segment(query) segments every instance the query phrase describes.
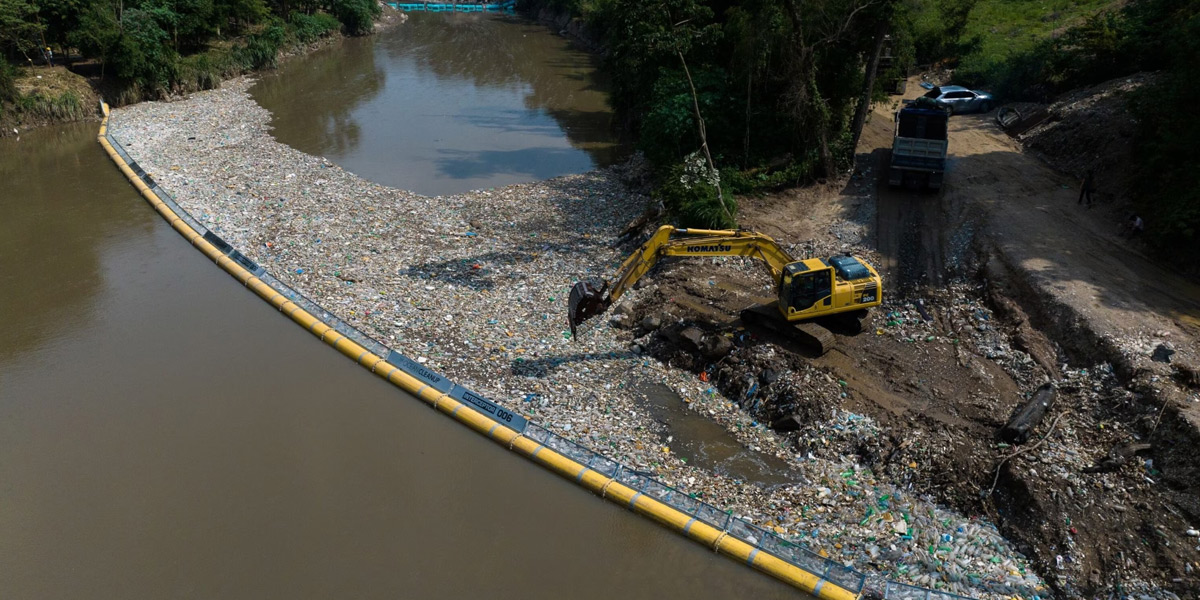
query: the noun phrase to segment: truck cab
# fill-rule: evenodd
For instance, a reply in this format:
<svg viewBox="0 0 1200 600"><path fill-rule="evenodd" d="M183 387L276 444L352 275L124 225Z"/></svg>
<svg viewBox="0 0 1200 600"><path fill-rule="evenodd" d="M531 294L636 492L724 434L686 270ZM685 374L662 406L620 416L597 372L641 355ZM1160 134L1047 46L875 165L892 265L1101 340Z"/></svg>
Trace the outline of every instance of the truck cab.
<svg viewBox="0 0 1200 600"><path fill-rule="evenodd" d="M941 188L946 161L948 142L947 135L948 115L946 111L929 103L917 103L903 107L895 115L895 131L888 178L890 185L933 189Z"/></svg>

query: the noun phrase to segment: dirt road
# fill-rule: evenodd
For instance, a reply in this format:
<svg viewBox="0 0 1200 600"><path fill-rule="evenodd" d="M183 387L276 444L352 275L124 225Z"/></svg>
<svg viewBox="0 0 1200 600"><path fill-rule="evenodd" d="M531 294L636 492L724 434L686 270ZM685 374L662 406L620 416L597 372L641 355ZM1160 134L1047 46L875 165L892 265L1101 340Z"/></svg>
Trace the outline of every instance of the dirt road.
<svg viewBox="0 0 1200 600"><path fill-rule="evenodd" d="M1113 591L1170 590L1181 597L1196 597L1200 552L1185 532L1200 524L1200 473L1192 455L1197 442L1196 336L1200 334L1200 287L1172 273L1171 264L1149 259L1116 233L1119 219L1111 210L1076 206L1077 182L1026 153L985 115L955 115L950 122L950 165L940 194L890 189L882 176L892 140L892 105L877 106L861 137L855 173L844 180L740 200L742 226L771 234L799 257L851 251L875 261L885 278L887 304L873 314L868 334L839 338L836 349L822 357L772 350L780 340L752 336L719 362L696 361L664 335L651 348L660 358L707 373L728 397L745 397L744 381L760 373L817 368L843 383L841 399L830 399L818 389L771 390L750 410L763 422L794 415L794 422L817 423L835 407L871 417L889 432L887 439L837 450L967 513L987 516L1039 566L1038 571L1062 598L1087 598ZM639 315L660 310L711 331L737 331L736 312L771 294L757 265L675 263L653 276L659 289L638 308ZM1017 451L997 441L995 432L1040 384L1056 382L1059 403L1035 434L1046 441ZM821 451L819 436L801 426L795 445ZM1161 343L1177 351L1168 363L1149 358Z"/></svg>
<svg viewBox="0 0 1200 600"><path fill-rule="evenodd" d="M1088 320L1099 335L1129 341L1150 336L1174 341L1178 362L1197 364L1196 336L1200 333L1200 286L1177 275L1169 263L1148 259L1118 234L1119 223L1110 210L1092 210L1077 204L1079 180L1056 172L1037 159L1022 152L1019 144L997 129L990 115L958 115L951 118L948 174L940 197L879 186L878 247L894 280L905 284L916 276L936 285L947 267L942 251L953 250L952 240L966 238L965 228L986 224L986 234L1013 266L1031 275L1033 283ZM891 140L891 105L878 105L863 135L858 152L880 166L887 158Z"/></svg>

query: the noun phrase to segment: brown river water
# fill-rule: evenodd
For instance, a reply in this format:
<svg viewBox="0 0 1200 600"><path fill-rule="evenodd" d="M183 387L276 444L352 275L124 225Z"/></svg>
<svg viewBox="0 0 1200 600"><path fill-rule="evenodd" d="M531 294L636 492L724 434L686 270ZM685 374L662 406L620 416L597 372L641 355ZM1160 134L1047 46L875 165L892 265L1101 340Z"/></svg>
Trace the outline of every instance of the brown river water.
<svg viewBox="0 0 1200 600"><path fill-rule="evenodd" d="M251 91L253 98L272 113L277 140L309 154L323 156L367 180L427 195L444 195L550 178L610 164L625 153L614 137L606 83L596 72L596 59L543 26L517 17L483 13L411 13L409 21L374 36L352 39L284 64L276 73L265 75Z"/></svg>
<svg viewBox="0 0 1200 600"><path fill-rule="evenodd" d="M95 123L47 128L0 140L0 310L7 328L0 340L0 598L768 598L801 597L796 591L605 501L506 451L381 381L297 327L194 250L139 197L95 142Z"/></svg>

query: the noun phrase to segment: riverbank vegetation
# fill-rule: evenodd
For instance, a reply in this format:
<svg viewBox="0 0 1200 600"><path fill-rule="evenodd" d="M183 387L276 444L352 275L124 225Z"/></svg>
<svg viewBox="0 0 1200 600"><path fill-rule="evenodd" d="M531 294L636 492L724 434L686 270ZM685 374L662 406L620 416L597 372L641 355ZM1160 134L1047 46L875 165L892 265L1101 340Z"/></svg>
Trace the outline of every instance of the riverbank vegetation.
<svg viewBox="0 0 1200 600"><path fill-rule="evenodd" d="M851 165L856 126L861 127L860 101L868 85L866 64L880 43L899 4L880 0L595 0L549 0L548 7L579 16L606 49L607 68L612 78L612 105L658 173L658 193L663 202L687 225L730 227L737 223L731 195L831 176Z"/></svg>
<svg viewBox="0 0 1200 600"><path fill-rule="evenodd" d="M603 47L612 85L612 105L657 172L657 195L682 223L694 226L735 226L733 195L831 177L850 166L868 88L875 100L914 64L932 64L953 70L955 83L992 90L1002 101L1047 101L1066 91L1141 71L1163 71L1155 83L1131 95L1130 108L1137 118L1132 165L1137 174L1133 205L1146 220L1147 242L1163 250L1200 258L1195 241L1200 232L1200 170L1194 169L1194 141L1200 138L1200 123L1189 110L1200 94L1200 0L651 0L526 0L527 8L546 8L576 17L584 32ZM871 68L874 54L885 42L892 60L886 68ZM696 176L701 166L713 172Z"/></svg>
<svg viewBox="0 0 1200 600"><path fill-rule="evenodd" d="M214 87L224 78L274 65L282 50L309 44L335 33L358 35L369 33L382 8L373 0L37 0L0 0L0 119L37 118L36 112L72 110L70 98L48 98L22 93L19 82L42 74L54 65L66 64L104 91L110 101L120 104Z"/></svg>

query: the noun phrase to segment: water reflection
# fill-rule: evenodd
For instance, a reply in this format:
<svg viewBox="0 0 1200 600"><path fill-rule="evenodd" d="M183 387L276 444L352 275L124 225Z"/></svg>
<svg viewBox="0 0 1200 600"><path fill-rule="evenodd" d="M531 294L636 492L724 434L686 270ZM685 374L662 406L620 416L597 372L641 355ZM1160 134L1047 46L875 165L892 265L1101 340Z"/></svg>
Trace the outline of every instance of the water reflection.
<svg viewBox="0 0 1200 600"><path fill-rule="evenodd" d="M16 356L63 332L78 328L92 317L91 305L103 282L101 254L125 240L118 231L133 225L145 230L152 222L137 202L114 206L97 195L108 195L113 188L126 191L121 175L96 148L94 122L60 127L42 128L0 141L0 181L4 187L0 197L0 314L6 317L5 343L0 343L0 362ZM30 272L58 273L56 277L41 278L38 285L28 285Z"/></svg>
<svg viewBox="0 0 1200 600"><path fill-rule="evenodd" d="M199 254L142 200L95 142L95 123L36 131L0 143L0 304L6 330L0 341L0 598L217 598L546 599L795 597L796 591L580 489L405 395L320 342Z"/></svg>
<svg viewBox="0 0 1200 600"><path fill-rule="evenodd" d="M290 63L251 90L256 99L273 113L276 138L305 152L324 156L373 181L428 194L446 194L580 172L615 161L621 151L614 141L604 82L597 78L594 59L542 27L508 15L460 14L413 14L409 22L372 38L347 40L340 46Z"/></svg>
<svg viewBox="0 0 1200 600"><path fill-rule="evenodd" d="M276 76L266 76L252 91L257 101L269 109L276 106L294 106L295 110L274 110L273 124L277 131L296 132L298 145L317 145L320 154L332 157L350 153L361 143L362 127L354 109L375 97L384 89L387 79L387 71L376 63L376 54L372 45L361 40L349 40L334 51L328 50L314 53L297 61L303 63L303 68L297 68L294 64Z"/></svg>

